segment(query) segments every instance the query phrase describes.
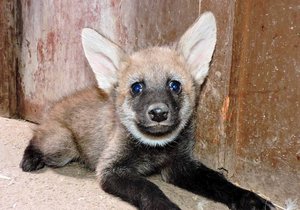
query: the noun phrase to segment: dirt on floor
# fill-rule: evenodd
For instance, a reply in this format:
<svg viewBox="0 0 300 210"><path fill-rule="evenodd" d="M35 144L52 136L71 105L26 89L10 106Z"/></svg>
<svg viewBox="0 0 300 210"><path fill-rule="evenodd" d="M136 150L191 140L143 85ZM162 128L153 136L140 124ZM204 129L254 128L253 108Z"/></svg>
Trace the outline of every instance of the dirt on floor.
<svg viewBox="0 0 300 210"><path fill-rule="evenodd" d="M82 210L86 209L121 210L132 210L136 208L110 195L101 190L95 176L95 173L88 171L75 163L62 168L55 169L46 167L38 172L28 173L23 172L19 167L20 162L25 148L32 136L32 129L35 125L24 121L0 118L0 209L18 209L22 210L31 209L78 209ZM263 189L263 192L268 194L272 201L283 207L287 197L293 201L299 197L300 187L296 191L300 179L298 174L291 178L275 179L279 176L273 176L266 174L262 176L256 175L247 176L246 173L240 181L246 187L252 189ZM196 195L163 182L159 176L149 177L149 180L155 183L165 192L167 196L184 210L224 210L228 208L221 204L210 201L202 197ZM262 187L261 182L254 181L258 178L265 183ZM291 188L285 188L294 182ZM248 187L246 183L250 183Z"/></svg>
<svg viewBox="0 0 300 210"><path fill-rule="evenodd" d="M78 209L82 210L87 209L91 210L95 209L112 210L132 210L136 208L101 190L97 182L94 172L88 171L75 163L62 168L55 169L47 167L37 172L29 173L23 172L19 167L23 152L32 135L32 129L35 125L24 121L0 118L0 209L18 209L22 210L33 209L41 209L45 210L50 209ZM217 210L228 209L223 205L209 201L201 197L163 182L159 176L154 176L149 179L156 184L165 192L167 196L184 210L197 209Z"/></svg>

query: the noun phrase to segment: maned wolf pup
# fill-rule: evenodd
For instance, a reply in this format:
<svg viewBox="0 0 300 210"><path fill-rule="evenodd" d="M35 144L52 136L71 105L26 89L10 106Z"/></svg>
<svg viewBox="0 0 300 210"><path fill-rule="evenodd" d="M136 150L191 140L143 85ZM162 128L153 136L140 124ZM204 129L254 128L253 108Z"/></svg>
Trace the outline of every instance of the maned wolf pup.
<svg viewBox="0 0 300 210"><path fill-rule="evenodd" d="M94 73L99 87L84 90L62 100L52 108L44 122L34 131L34 135L25 151L21 166L24 171L38 170L46 165L52 167L61 167L74 160L82 161L89 169L96 170L100 185L104 191L119 197L141 209L155 210L180 209L155 185L144 177L152 174L160 173L165 181L218 202L222 202L232 209L246 210L259 209L269 209L273 208L272 204L252 192L240 188L227 181L222 175L208 168L194 158L192 153L194 142L194 122L197 97L199 93L200 87L208 73L209 65L214 51L216 40L216 26L215 19L212 13L206 12L195 23L181 38L174 49L166 47L153 47L128 55L118 46L91 29L82 29L82 41L85 54Z"/></svg>

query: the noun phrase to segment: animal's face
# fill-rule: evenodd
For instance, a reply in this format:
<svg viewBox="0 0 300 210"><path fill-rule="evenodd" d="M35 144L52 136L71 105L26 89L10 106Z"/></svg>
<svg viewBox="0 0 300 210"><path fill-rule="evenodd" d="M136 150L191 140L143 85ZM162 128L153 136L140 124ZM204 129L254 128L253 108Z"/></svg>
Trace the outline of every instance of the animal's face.
<svg viewBox="0 0 300 210"><path fill-rule="evenodd" d="M185 125L188 121L195 105L195 86L193 78L188 69L185 60L180 54L173 50L166 48L151 48L132 55L120 71L118 77L118 82L116 90L116 105L121 121L134 136L138 138L143 142L151 145L164 144L174 139Z"/></svg>
<svg viewBox="0 0 300 210"><path fill-rule="evenodd" d="M216 40L216 26L214 16L210 13L205 13L199 18L191 28L182 36L175 49L163 47L156 47L147 49L137 52L132 55L128 55L119 47L96 32L90 29L84 29L82 33L83 46L88 60L96 77L99 87L109 94L114 95L116 103L116 108L120 119L123 124L132 135L143 143L154 146L159 145L163 145L175 139L189 120L195 106L195 100L196 94L195 89L201 85L208 73L209 65L214 49Z"/></svg>

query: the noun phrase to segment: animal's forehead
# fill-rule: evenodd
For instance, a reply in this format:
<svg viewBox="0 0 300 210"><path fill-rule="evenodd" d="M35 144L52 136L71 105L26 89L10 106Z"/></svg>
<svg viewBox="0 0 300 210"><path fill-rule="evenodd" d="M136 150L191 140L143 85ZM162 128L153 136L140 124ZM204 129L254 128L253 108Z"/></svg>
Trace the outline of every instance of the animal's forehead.
<svg viewBox="0 0 300 210"><path fill-rule="evenodd" d="M186 78L189 76L185 62L183 58L175 51L168 48L156 47L144 50L140 51L130 56L130 60L129 64L126 69L123 70L122 76L133 82L140 80L148 79L156 82L163 81L167 79L173 79Z"/></svg>
<svg viewBox="0 0 300 210"><path fill-rule="evenodd" d="M169 48L165 47L154 47L146 49L137 52L130 56L133 64L140 65L147 65L152 63L153 64L161 64L173 66L174 65L183 65L183 60L181 56L175 51Z"/></svg>

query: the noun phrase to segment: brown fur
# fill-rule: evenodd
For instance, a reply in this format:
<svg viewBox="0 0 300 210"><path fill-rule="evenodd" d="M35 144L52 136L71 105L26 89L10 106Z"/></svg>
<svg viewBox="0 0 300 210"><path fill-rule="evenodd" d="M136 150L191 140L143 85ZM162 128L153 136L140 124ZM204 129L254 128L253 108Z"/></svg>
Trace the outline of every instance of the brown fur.
<svg viewBox="0 0 300 210"><path fill-rule="evenodd" d="M89 88L76 93L56 103L45 118L43 123L36 129L32 143L40 148L42 153L48 156L55 154L51 161L56 161L61 162L61 166L74 159L81 159L90 169L95 169L99 158L103 154L106 156L114 156L120 152L118 148L122 145L120 136L126 136L130 135L121 124L119 119L116 115L116 109L122 106L124 102L130 95L129 89L131 81L140 77L146 78L156 84L159 80L164 83L166 75L172 75L183 78L183 86L184 92L190 99L192 108L194 104L195 89L192 78L186 69L186 64L183 58L178 55L178 53L167 48L161 48L155 47L132 55L120 71L119 76L119 83L116 91L109 95L97 88ZM60 147L60 153L65 155L61 157L57 154ZM106 152L102 151L106 148Z"/></svg>
<svg viewBox="0 0 300 210"><path fill-rule="evenodd" d="M94 141L104 136L109 136L108 133L112 132L114 125L114 121L112 120L106 121L102 119L114 119L114 109L107 94L97 88L91 88L78 92L73 95L62 100L53 106L41 125L35 130L34 136L32 143L40 149L42 153L49 157L53 154L57 154L60 147L62 156L55 155L55 161L61 162L62 166L69 161L80 157L90 168L94 169L101 151L104 146L105 142ZM67 161L65 156L68 156Z"/></svg>

